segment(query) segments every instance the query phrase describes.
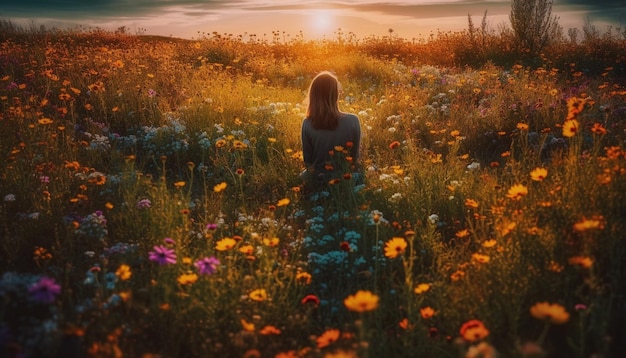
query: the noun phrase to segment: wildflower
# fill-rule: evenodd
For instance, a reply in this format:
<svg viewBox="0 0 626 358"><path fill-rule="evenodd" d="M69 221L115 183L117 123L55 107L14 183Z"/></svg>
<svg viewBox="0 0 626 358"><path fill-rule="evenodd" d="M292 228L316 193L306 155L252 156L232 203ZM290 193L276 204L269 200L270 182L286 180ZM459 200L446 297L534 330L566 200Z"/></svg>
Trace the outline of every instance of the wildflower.
<svg viewBox="0 0 626 358"><path fill-rule="evenodd" d="M3 200L6 202L14 202L16 200L16 196L13 194L9 194L5 195Z"/></svg>
<svg viewBox="0 0 626 358"><path fill-rule="evenodd" d="M575 119L569 119L564 122L564 123L562 127L562 132L564 137L572 137L577 134L577 133L579 129L579 122Z"/></svg>
<svg viewBox="0 0 626 358"><path fill-rule="evenodd" d="M458 271L453 272L450 276L451 281L455 282L456 281L460 280L461 278L465 276L465 272L461 270L456 270Z"/></svg>
<svg viewBox="0 0 626 358"><path fill-rule="evenodd" d="M148 199L142 199L137 202L136 207L139 209L146 209L151 207L151 201Z"/></svg>
<svg viewBox="0 0 626 358"><path fill-rule="evenodd" d="M34 283L27 291L31 294L31 298L35 301L47 304L53 303L56 298L56 296L60 294L61 288L55 281L53 278L45 277L41 277L38 282Z"/></svg>
<svg viewBox="0 0 626 358"><path fill-rule="evenodd" d="M581 113L584 108L585 103L585 99L583 99L575 97L570 97L567 101L568 114L568 118L572 118Z"/></svg>
<svg viewBox="0 0 626 358"><path fill-rule="evenodd" d="M395 237L385 243L384 253L387 258L393 259L403 254L407 246L407 243L405 239L400 237Z"/></svg>
<svg viewBox="0 0 626 358"><path fill-rule="evenodd" d="M469 347L466 354L465 358L493 358L497 356L495 348L486 342L482 342L477 345Z"/></svg>
<svg viewBox="0 0 626 358"><path fill-rule="evenodd" d="M468 229L464 229L455 233L455 236L458 238L464 238L469 236L469 231Z"/></svg>
<svg viewBox="0 0 626 358"><path fill-rule="evenodd" d="M255 328L255 327L254 323L249 322L243 319L240 320L240 321L244 330L250 332L254 332Z"/></svg>
<svg viewBox="0 0 626 358"><path fill-rule="evenodd" d="M42 125L45 125L53 123L52 119L48 118L42 118L38 120L38 123Z"/></svg>
<svg viewBox="0 0 626 358"><path fill-rule="evenodd" d="M593 265L593 261L590 257L582 256L575 256L568 258L568 263L571 265L577 265L583 267L581 268L589 269Z"/></svg>
<svg viewBox="0 0 626 358"><path fill-rule="evenodd" d="M125 281L130 279L132 275L131 271L130 266L129 266L125 264L121 264L115 273L118 278L122 281Z"/></svg>
<svg viewBox="0 0 626 358"><path fill-rule="evenodd" d="M301 299L301 304L304 305L313 305L311 306L316 307L320 304L320 300L319 299L316 295L310 294Z"/></svg>
<svg viewBox="0 0 626 358"><path fill-rule="evenodd" d="M242 141L238 140L234 140L233 143L233 148L236 149L243 149L247 148L247 144Z"/></svg>
<svg viewBox="0 0 626 358"><path fill-rule="evenodd" d="M508 190L507 197L512 199L515 200L519 200L523 197L528 194L528 190L527 187L521 184L515 184Z"/></svg>
<svg viewBox="0 0 626 358"><path fill-rule="evenodd" d="M494 247L497 243L498 242L494 239L489 239L485 241L482 244L483 247L488 248Z"/></svg>
<svg viewBox="0 0 626 358"><path fill-rule="evenodd" d="M598 135L605 135L607 132L606 128L604 128L602 124L595 122L591 128L591 132Z"/></svg>
<svg viewBox="0 0 626 358"><path fill-rule="evenodd" d="M551 304L547 302L539 302L534 305L530 308L530 312L533 317L540 320L546 320L553 324L561 324L566 323L569 319L569 314L564 307L559 304Z"/></svg>
<svg viewBox="0 0 626 358"><path fill-rule="evenodd" d="M420 314L423 319L429 319L433 317L436 313L431 307L427 306L428 307L420 308Z"/></svg>
<svg viewBox="0 0 626 358"><path fill-rule="evenodd" d="M529 128L528 124L524 123L517 123L517 129L522 130L520 131L525 131L529 129Z"/></svg>
<svg viewBox="0 0 626 358"><path fill-rule="evenodd" d="M237 242L234 239L230 238L223 238L216 243L216 245L215 249L219 251L226 251L231 249L235 246Z"/></svg>
<svg viewBox="0 0 626 358"><path fill-rule="evenodd" d="M264 335L273 335L271 334L277 335L281 334L281 330L271 325L267 325L259 331L259 334Z"/></svg>
<svg viewBox="0 0 626 358"><path fill-rule="evenodd" d="M472 259L480 263L486 263L490 261L490 257L489 256L477 253L475 253L472 255Z"/></svg>
<svg viewBox="0 0 626 358"><path fill-rule="evenodd" d="M181 275L177 278L177 282L182 285L190 285L194 283L198 280L198 275L194 273L185 273Z"/></svg>
<svg viewBox="0 0 626 358"><path fill-rule="evenodd" d="M266 246L275 247L279 245L280 239L276 237L272 237L274 238L263 238L263 242Z"/></svg>
<svg viewBox="0 0 626 358"><path fill-rule="evenodd" d="M398 324L401 329L408 330L406 329L410 328L409 322L407 318L403 318Z"/></svg>
<svg viewBox="0 0 626 358"><path fill-rule="evenodd" d="M300 282L298 283L306 284L306 285L310 284L312 280L312 276L310 273L301 271L296 274L296 281Z"/></svg>
<svg viewBox="0 0 626 358"><path fill-rule="evenodd" d="M345 241L344 241L340 243L340 250L345 252L349 252L351 251L351 247L349 242Z"/></svg>
<svg viewBox="0 0 626 358"><path fill-rule="evenodd" d="M217 193L218 193L222 191L227 188L227 184L226 182L222 182L214 186L213 191Z"/></svg>
<svg viewBox="0 0 626 358"><path fill-rule="evenodd" d="M581 232L589 230L599 229L600 230L604 228L604 224L601 216L599 217L590 219L584 218L581 221L574 224L573 227L575 231Z"/></svg>
<svg viewBox="0 0 626 358"><path fill-rule="evenodd" d="M159 246L153 246L154 251L149 252L149 260L156 262L160 265L176 264L176 255L174 250L166 247L166 246L161 245Z"/></svg>
<svg viewBox="0 0 626 358"><path fill-rule="evenodd" d="M184 187L187 184L183 181L178 181L174 183L174 186L178 188Z"/></svg>
<svg viewBox="0 0 626 358"><path fill-rule="evenodd" d="M166 238L164 238L163 242L168 245L172 246L175 245L175 241L172 239L168 237Z"/></svg>
<svg viewBox="0 0 626 358"><path fill-rule="evenodd" d="M483 339L489 335L489 330L487 329L482 321L475 319L466 322L461 326L460 330L460 334L463 339L468 342L474 342Z"/></svg>
<svg viewBox="0 0 626 358"><path fill-rule="evenodd" d="M239 252L240 252L245 255L252 255L253 253L254 248L252 245L246 244L248 245L244 245L239 248Z"/></svg>
<svg viewBox="0 0 626 358"><path fill-rule="evenodd" d="M198 271L202 275L211 275L215 273L220 262L216 257L205 257L202 259L197 260L194 264Z"/></svg>
<svg viewBox="0 0 626 358"><path fill-rule="evenodd" d="M252 300L254 301L261 302L266 301L268 297L267 293L265 289L256 289L249 293L248 297Z"/></svg>
<svg viewBox="0 0 626 358"><path fill-rule="evenodd" d="M420 294L424 293L430 290L431 285L427 283L421 283L417 285L414 290L414 293L419 295Z"/></svg>
<svg viewBox="0 0 626 358"><path fill-rule="evenodd" d="M361 312L371 311L377 309L378 305L379 297L371 292L369 291L359 290L353 295L348 296L344 301L344 304L350 311Z"/></svg>
<svg viewBox="0 0 626 358"><path fill-rule="evenodd" d="M470 199L469 198L465 200L465 206L469 208L478 208L479 204L476 200Z"/></svg>
<svg viewBox="0 0 626 358"><path fill-rule="evenodd" d="M328 329L319 336L316 338L317 347L321 349L326 347L337 341L340 337L340 331L337 329Z"/></svg>
<svg viewBox="0 0 626 358"><path fill-rule="evenodd" d="M546 168L545 168L538 167L531 171L530 176L532 180L537 181L543 181L547 176L548 172Z"/></svg>
<svg viewBox="0 0 626 358"><path fill-rule="evenodd" d="M192 259L189 257L183 257L182 259L182 263L185 265L191 265L192 263Z"/></svg>
<svg viewBox="0 0 626 358"><path fill-rule="evenodd" d="M108 202L106 203L105 204L105 208L109 210L113 209L114 207L114 205L112 203Z"/></svg>
<svg viewBox="0 0 626 358"><path fill-rule="evenodd" d="M399 147L401 143L398 141L394 141L390 143L389 146L390 149L393 150Z"/></svg>
<svg viewBox="0 0 626 358"><path fill-rule="evenodd" d="M288 198L282 198L284 199L280 199L276 205L278 207L286 206L289 205L290 201L290 199Z"/></svg>
<svg viewBox="0 0 626 358"><path fill-rule="evenodd" d="M215 144L217 148L221 148L225 146L227 144L226 140L222 139L218 139L220 140L217 140Z"/></svg>

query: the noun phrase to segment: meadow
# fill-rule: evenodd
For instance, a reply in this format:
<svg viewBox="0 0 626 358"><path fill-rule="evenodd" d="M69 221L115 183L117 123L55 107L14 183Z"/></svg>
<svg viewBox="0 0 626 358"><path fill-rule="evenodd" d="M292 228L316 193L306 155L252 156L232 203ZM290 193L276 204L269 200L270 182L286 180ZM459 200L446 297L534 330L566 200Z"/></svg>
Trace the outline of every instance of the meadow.
<svg viewBox="0 0 626 358"><path fill-rule="evenodd" d="M357 39L340 31L336 39L312 42L296 37L285 40L278 31L269 38L211 33L194 41L95 31L19 31L5 22L0 42L0 353L8 357L497 357L618 357L626 354L626 148L626 41L621 37L597 35L575 41L562 40L536 55L515 48L505 34L474 37L466 33L441 33L426 42L391 37ZM306 110L304 100L310 80L322 69L335 72L343 86L340 108L358 115L362 125L361 161L358 167L345 155L347 143L332 154L345 173L318 192L305 192L299 175L303 168L299 130Z"/></svg>

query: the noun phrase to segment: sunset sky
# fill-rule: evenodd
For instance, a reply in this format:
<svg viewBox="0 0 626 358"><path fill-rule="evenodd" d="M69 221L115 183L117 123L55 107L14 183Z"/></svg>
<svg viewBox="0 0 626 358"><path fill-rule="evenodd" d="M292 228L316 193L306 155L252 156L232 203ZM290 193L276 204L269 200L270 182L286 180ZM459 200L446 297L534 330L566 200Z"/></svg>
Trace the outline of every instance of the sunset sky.
<svg viewBox="0 0 626 358"><path fill-rule="evenodd" d="M355 1L349 0L316 2L304 0L265 1L257 0L16 0L0 0L0 17L26 27L44 25L62 28L80 25L84 27L98 27L108 30L114 30L125 25L133 34L144 28L144 33L192 39L214 32L238 35L254 34L258 37L271 37L273 31L284 32L287 37L299 35L300 30L306 39L335 38L339 27L343 33L353 32L358 38L373 36L380 37L389 35L389 29L393 29L393 35L408 39L424 37L439 31L455 31L467 28L467 15L471 14L475 24L479 24L486 9L490 27L497 30L501 25L508 24L510 0L448 0L440 1L422 0L385 2L377 0ZM626 26L626 2L622 0L556 0L553 9L553 14L559 17L561 26L566 30L573 27L581 28L587 21L603 31L609 26Z"/></svg>

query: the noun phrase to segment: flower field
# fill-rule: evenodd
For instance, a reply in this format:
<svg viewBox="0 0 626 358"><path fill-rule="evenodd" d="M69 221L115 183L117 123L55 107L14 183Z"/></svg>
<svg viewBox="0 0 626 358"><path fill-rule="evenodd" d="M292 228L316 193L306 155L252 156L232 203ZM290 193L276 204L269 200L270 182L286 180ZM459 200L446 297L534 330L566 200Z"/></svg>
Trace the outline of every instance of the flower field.
<svg viewBox="0 0 626 358"><path fill-rule="evenodd" d="M435 41L415 43L392 38L358 40L341 34L337 40L312 42L212 34L193 41L101 32L4 32L0 41L0 353L9 357L535 357L619 357L626 353L626 145L626 41L613 38L594 43L561 43L532 58L511 51L477 65L465 66L461 61L463 34L441 34ZM353 167L344 146L337 146L332 156L345 172L318 192L306 192L299 175L303 168L299 130L306 110L303 102L310 80L322 69L335 72L343 86L340 109L359 115L363 133L360 168Z"/></svg>

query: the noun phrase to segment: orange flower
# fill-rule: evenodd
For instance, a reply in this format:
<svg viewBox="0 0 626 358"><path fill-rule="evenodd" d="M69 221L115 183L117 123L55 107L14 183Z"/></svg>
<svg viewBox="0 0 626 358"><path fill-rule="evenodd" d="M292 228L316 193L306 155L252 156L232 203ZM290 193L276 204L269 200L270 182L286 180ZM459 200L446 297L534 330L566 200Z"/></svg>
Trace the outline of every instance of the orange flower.
<svg viewBox="0 0 626 358"><path fill-rule="evenodd" d="M177 181L179 182L175 182L174 185L175 187L180 188L185 186L187 184L183 181Z"/></svg>
<svg viewBox="0 0 626 358"><path fill-rule="evenodd" d="M296 281L300 282L298 283L306 284L306 285L310 284L312 280L312 276L310 273L301 271L296 274Z"/></svg>
<svg viewBox="0 0 626 358"><path fill-rule="evenodd" d="M277 335L281 334L281 330L271 325L267 325L258 332L262 335Z"/></svg>
<svg viewBox="0 0 626 358"><path fill-rule="evenodd" d="M395 237L385 243L384 253L387 258L393 259L403 254L407 246L407 243L405 239L400 237Z"/></svg>
<svg viewBox="0 0 626 358"><path fill-rule="evenodd" d="M227 184L226 182L222 182L218 184L213 187L214 192L218 193L222 191L227 188Z"/></svg>
<svg viewBox="0 0 626 358"><path fill-rule="evenodd" d="M569 314L564 307L559 304L551 304L547 302L539 302L534 305L530 308L530 312L533 317L540 320L546 320L553 324L561 324L566 323L569 319Z"/></svg>
<svg viewBox="0 0 626 358"><path fill-rule="evenodd" d="M290 201L290 199L288 198L282 198L284 199L280 199L276 205L278 207L286 206L289 205Z"/></svg>
<svg viewBox="0 0 626 358"><path fill-rule="evenodd" d="M593 261L590 257L582 256L576 256L568 258L568 263L571 265L577 265L583 267L581 268L589 269L593 265Z"/></svg>
<svg viewBox="0 0 626 358"><path fill-rule="evenodd" d="M604 128L602 124L598 123L594 123L592 127L591 128L592 133L599 135L605 135L607 132L606 128Z"/></svg>
<svg viewBox="0 0 626 358"><path fill-rule="evenodd" d="M261 302L266 301L268 297L267 293L265 289L256 289L249 293L248 297L252 300L254 301Z"/></svg>
<svg viewBox="0 0 626 358"><path fill-rule="evenodd" d="M478 208L479 204L476 200L470 199L469 198L465 200L465 206L469 208Z"/></svg>
<svg viewBox="0 0 626 358"><path fill-rule="evenodd" d="M423 319L429 319L433 317L436 313L431 307L427 306L428 307L420 308L420 315L421 315Z"/></svg>
<svg viewBox="0 0 626 358"><path fill-rule="evenodd" d="M431 285L427 283L421 283L417 285L414 290L414 293L419 295L420 294L424 293L430 290Z"/></svg>
<svg viewBox="0 0 626 358"><path fill-rule="evenodd" d="M523 197L528 194L528 190L527 187L521 184L515 184L509 189L507 194L506 196L514 200L519 200Z"/></svg>
<svg viewBox="0 0 626 358"><path fill-rule="evenodd" d="M486 338L489 334L489 330L487 329L482 321L475 319L466 322L461 326L460 331L461 338L468 342L474 342Z"/></svg>
<svg viewBox="0 0 626 358"><path fill-rule="evenodd" d="M276 237L272 237L274 238L263 238L263 243L267 246L274 247L279 245L280 239Z"/></svg>
<svg viewBox="0 0 626 358"><path fill-rule="evenodd" d="M584 218L581 221L574 224L573 227L575 231L581 232L589 230L593 230L595 229L602 230L604 227L603 219L602 216L601 216L590 219Z"/></svg>
<svg viewBox="0 0 626 358"><path fill-rule="evenodd" d="M535 168L530 174L531 179L535 181L542 181L547 177L548 173L547 169L545 168L537 167L539 168Z"/></svg>
<svg viewBox="0 0 626 358"><path fill-rule="evenodd" d="M455 233L455 236L458 238L464 238L469 236L469 230L465 229L464 229Z"/></svg>
<svg viewBox="0 0 626 358"><path fill-rule="evenodd" d="M348 296L344 301L345 306L351 311L358 312L364 312L371 311L377 309L378 305L379 297L371 292L363 290L359 290L353 295Z"/></svg>
<svg viewBox="0 0 626 358"><path fill-rule="evenodd" d="M254 323L249 322L243 319L240 320L242 327L245 331L252 332L255 330L255 327Z"/></svg>
<svg viewBox="0 0 626 358"><path fill-rule="evenodd" d="M186 273L182 274L178 277L177 282L182 285L190 285L194 283L198 280L198 275L194 273Z"/></svg>
<svg viewBox="0 0 626 358"><path fill-rule="evenodd" d="M390 143L389 146L390 149L393 150L399 147L402 144L398 141L394 141Z"/></svg>
<svg viewBox="0 0 626 358"><path fill-rule="evenodd" d="M324 348L328 346L337 341L340 337L340 331L337 329L330 329L323 332L318 338L317 336L316 342L319 349Z"/></svg>
<svg viewBox="0 0 626 358"><path fill-rule="evenodd" d="M489 256L477 253L475 253L472 255L472 259L480 263L486 263L490 261L490 257Z"/></svg>
<svg viewBox="0 0 626 358"><path fill-rule="evenodd" d="M520 131L525 131L529 129L529 128L528 124L524 123L517 123L517 129L522 130Z"/></svg>
<svg viewBox="0 0 626 358"><path fill-rule="evenodd" d="M132 275L132 272L129 265L123 264L118 267L115 273L118 278L122 281L125 281L130 279Z"/></svg>

